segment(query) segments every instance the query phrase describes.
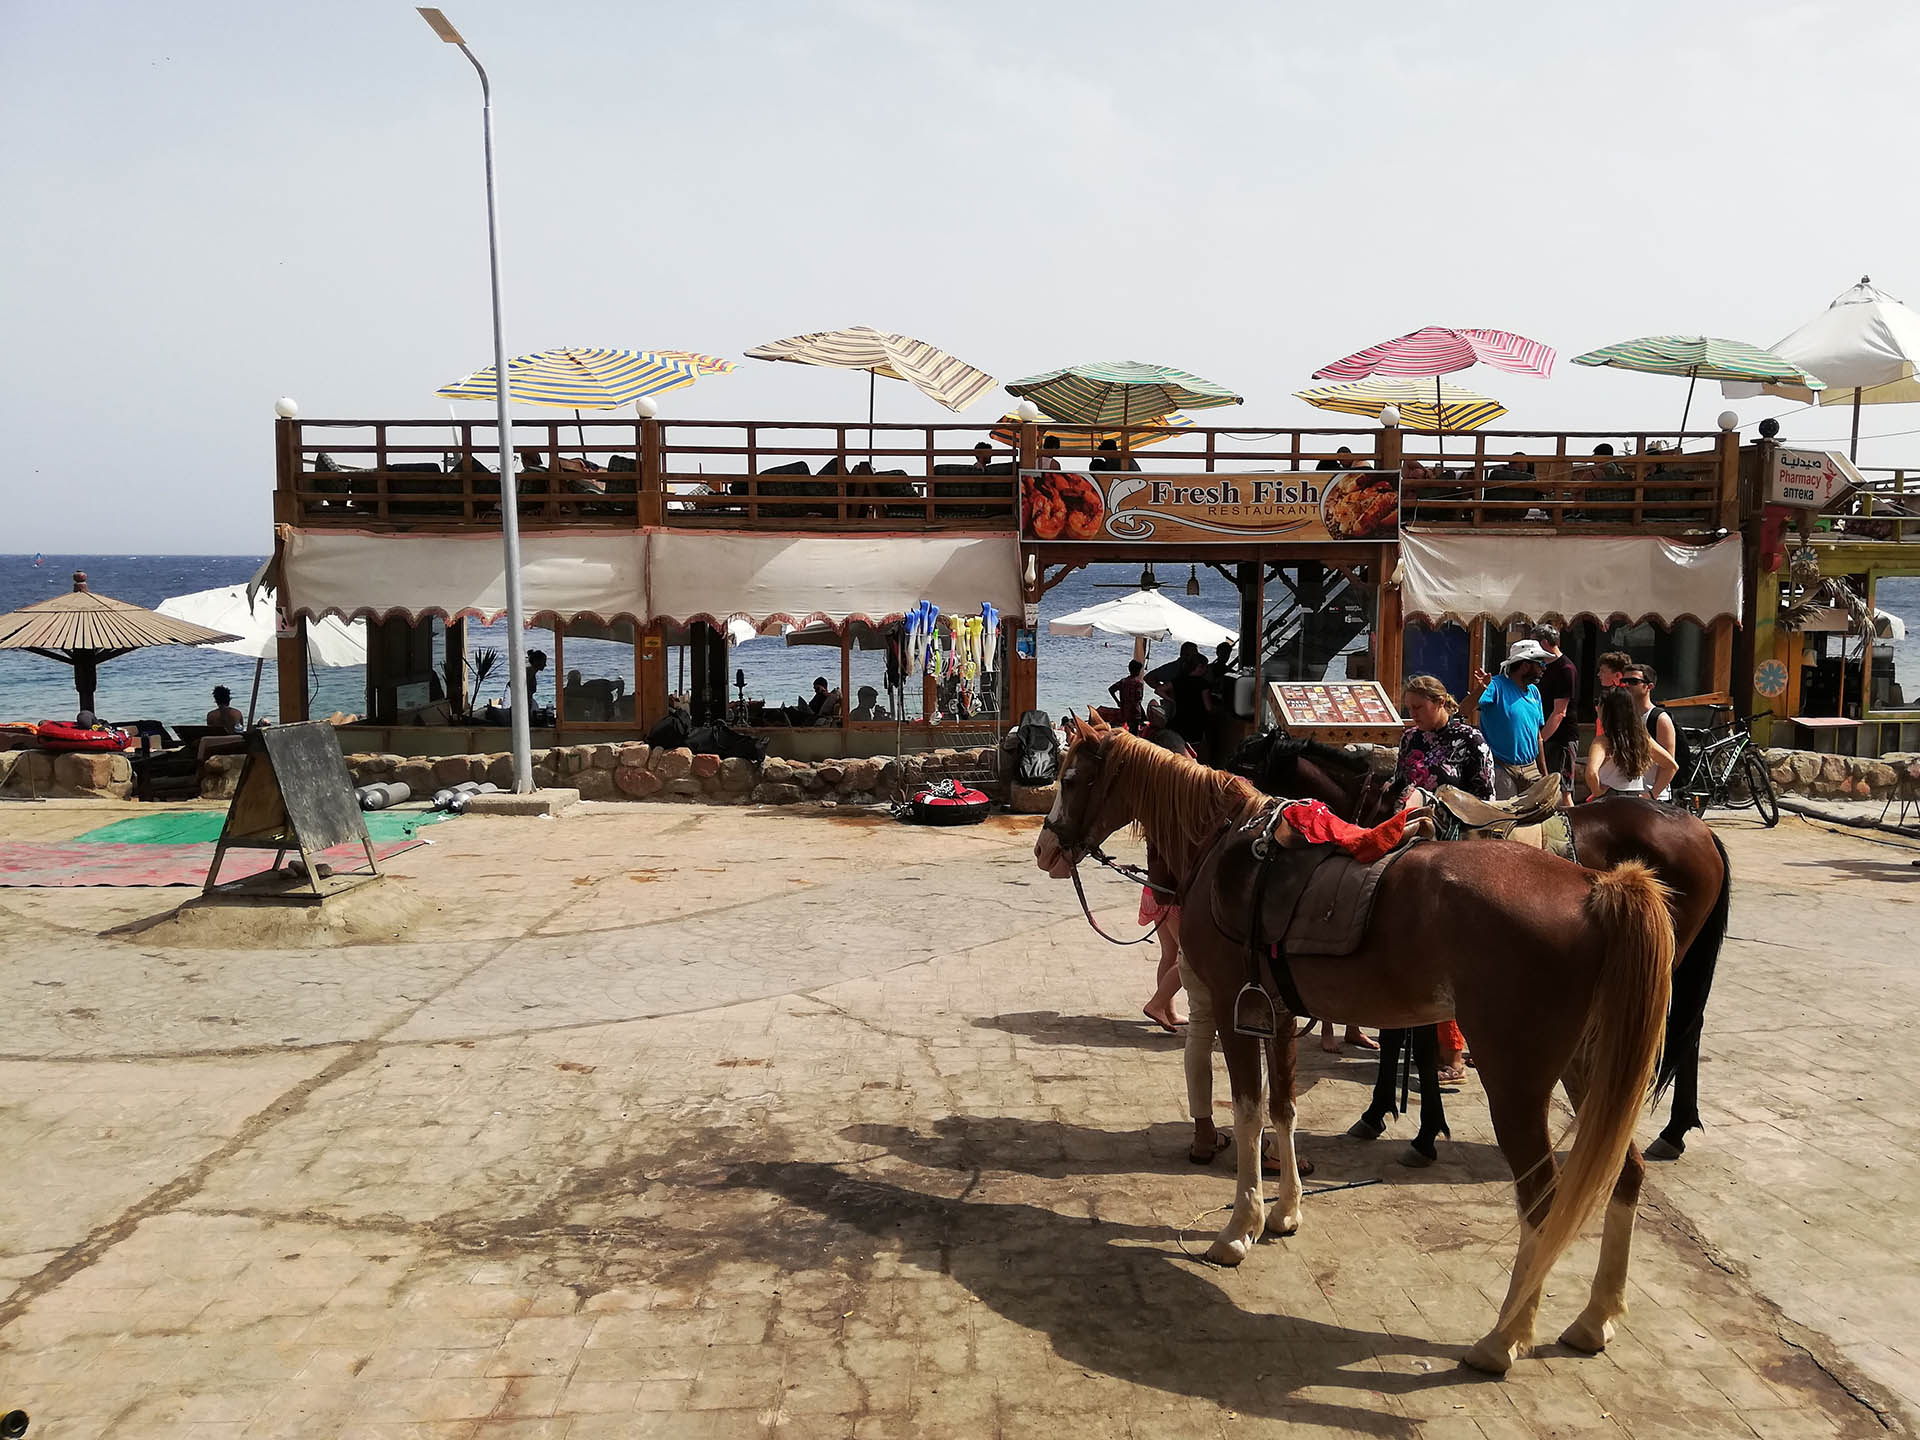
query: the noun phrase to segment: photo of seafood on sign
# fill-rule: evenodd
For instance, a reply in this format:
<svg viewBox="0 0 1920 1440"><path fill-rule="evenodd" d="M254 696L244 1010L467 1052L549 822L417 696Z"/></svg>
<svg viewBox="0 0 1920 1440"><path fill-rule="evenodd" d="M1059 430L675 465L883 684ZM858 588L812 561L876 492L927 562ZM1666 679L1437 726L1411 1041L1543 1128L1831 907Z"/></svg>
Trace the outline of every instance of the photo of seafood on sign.
<svg viewBox="0 0 1920 1440"><path fill-rule="evenodd" d="M1400 500L1397 474L1372 471L1244 472L1158 475L1056 470L1021 471L1022 539L1038 542L1138 541L1216 543L1275 541L1309 543L1379 541L1397 538Z"/></svg>

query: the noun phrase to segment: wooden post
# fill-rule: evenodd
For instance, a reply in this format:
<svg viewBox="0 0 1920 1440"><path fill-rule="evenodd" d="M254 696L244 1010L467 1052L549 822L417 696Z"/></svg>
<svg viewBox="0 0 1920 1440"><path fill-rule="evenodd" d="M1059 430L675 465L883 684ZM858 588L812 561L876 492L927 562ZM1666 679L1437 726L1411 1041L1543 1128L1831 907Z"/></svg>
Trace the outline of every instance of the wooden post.
<svg viewBox="0 0 1920 1440"><path fill-rule="evenodd" d="M845 622L840 645L840 694L841 698L839 724L843 739L843 751L848 742L848 733L850 729L851 699L851 657L854 640L853 633L853 621Z"/></svg>
<svg viewBox="0 0 1920 1440"><path fill-rule="evenodd" d="M1256 548L1254 564L1254 600L1253 605L1256 622L1252 666L1254 696L1252 724L1256 733L1263 728L1265 689L1263 670L1265 614L1264 586L1266 565L1263 551Z"/></svg>
<svg viewBox="0 0 1920 1440"><path fill-rule="evenodd" d="M446 683L446 700L451 716L463 716L468 707L467 640L467 622L464 616L447 621L444 632L442 677Z"/></svg>
<svg viewBox="0 0 1920 1440"><path fill-rule="evenodd" d="M301 481L301 432L298 420L283 418L276 420L276 485L273 501L274 536L272 573L275 586L276 619L293 616L295 604L287 583L286 542L289 527L300 523L299 502L295 493ZM295 621L292 635L277 635L275 659L279 722L292 723L307 720L307 654L304 622Z"/></svg>
<svg viewBox="0 0 1920 1440"><path fill-rule="evenodd" d="M1375 680L1397 701L1401 693L1403 657L1403 612L1400 586L1390 582L1398 560L1399 548L1395 543L1378 546L1375 568L1376 609L1375 622Z"/></svg>
<svg viewBox="0 0 1920 1440"><path fill-rule="evenodd" d="M635 688L635 724L642 734L666 715L668 695L668 672L664 625L657 621L640 628L636 635Z"/></svg>
<svg viewBox="0 0 1920 1440"><path fill-rule="evenodd" d="M636 509L637 524L642 527L662 525L664 513L662 440L659 420L644 417L641 421L640 473Z"/></svg>

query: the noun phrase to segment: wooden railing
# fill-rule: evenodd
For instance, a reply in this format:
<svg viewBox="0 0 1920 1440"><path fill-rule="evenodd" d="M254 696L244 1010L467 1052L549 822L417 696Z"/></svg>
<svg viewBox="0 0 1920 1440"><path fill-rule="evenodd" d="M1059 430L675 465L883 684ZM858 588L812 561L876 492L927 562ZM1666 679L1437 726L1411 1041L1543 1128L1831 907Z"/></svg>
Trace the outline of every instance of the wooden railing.
<svg viewBox="0 0 1920 1440"><path fill-rule="evenodd" d="M1043 460L1039 427L610 419L515 421L512 430L521 523L525 528L663 526L829 531L943 528L1013 530L1017 514L1017 471ZM1159 442L1123 452L1151 473L1174 474L1294 471L1349 464L1404 468L1403 520L1433 528L1703 531L1737 525L1734 443L1719 433L1686 435L1682 453L1648 453L1652 435L1498 432L1444 438L1368 426L1364 428L1259 430L1218 425L1133 433ZM498 525L498 449L493 422L426 420L283 420L278 423L278 520L310 526L451 530ZM1068 467L1086 463L1094 432L1084 427L1048 426L1063 439L1056 456ZM1605 440L1622 453L1609 457L1588 453Z"/></svg>
<svg viewBox="0 0 1920 1440"><path fill-rule="evenodd" d="M1860 467L1868 483L1856 489L1843 503L1840 511L1830 516L1831 535L1852 540L1871 540L1920 545L1920 471L1896 468Z"/></svg>

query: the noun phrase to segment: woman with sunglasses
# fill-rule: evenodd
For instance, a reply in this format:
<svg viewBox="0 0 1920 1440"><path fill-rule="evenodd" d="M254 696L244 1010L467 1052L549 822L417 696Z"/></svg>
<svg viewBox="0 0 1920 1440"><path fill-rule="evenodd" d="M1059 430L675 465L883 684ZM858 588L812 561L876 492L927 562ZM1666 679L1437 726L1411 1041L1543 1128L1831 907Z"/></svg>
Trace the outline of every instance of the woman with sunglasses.
<svg viewBox="0 0 1920 1440"><path fill-rule="evenodd" d="M1679 754L1677 730L1670 714L1664 707L1654 704L1653 693L1658 676L1651 665L1635 664L1622 675L1619 686L1632 698L1635 711L1655 744L1669 756L1677 759ZM1596 734L1604 733L1604 720L1597 722ZM1665 789L1652 791L1657 797Z"/></svg>

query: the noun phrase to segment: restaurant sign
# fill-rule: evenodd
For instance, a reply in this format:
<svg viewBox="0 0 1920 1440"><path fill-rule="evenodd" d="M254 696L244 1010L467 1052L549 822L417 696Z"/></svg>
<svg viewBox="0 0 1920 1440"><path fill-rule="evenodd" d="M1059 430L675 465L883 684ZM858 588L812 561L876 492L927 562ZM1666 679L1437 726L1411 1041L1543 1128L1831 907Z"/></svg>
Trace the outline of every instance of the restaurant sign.
<svg viewBox="0 0 1920 1440"><path fill-rule="evenodd" d="M1768 474L1767 502L1772 504L1822 511L1855 486L1863 483L1864 477L1846 457L1836 452L1776 447Z"/></svg>
<svg viewBox="0 0 1920 1440"><path fill-rule="evenodd" d="M1309 727L1401 726L1406 723L1397 713L1386 692L1377 681L1272 682L1268 687L1271 704L1288 730Z"/></svg>
<svg viewBox="0 0 1920 1440"><path fill-rule="evenodd" d="M1216 544L1265 541L1295 543L1389 541L1397 538L1399 510L1398 476L1374 471L1157 474L1033 470L1021 472L1021 527L1024 540L1044 543L1129 541Z"/></svg>

